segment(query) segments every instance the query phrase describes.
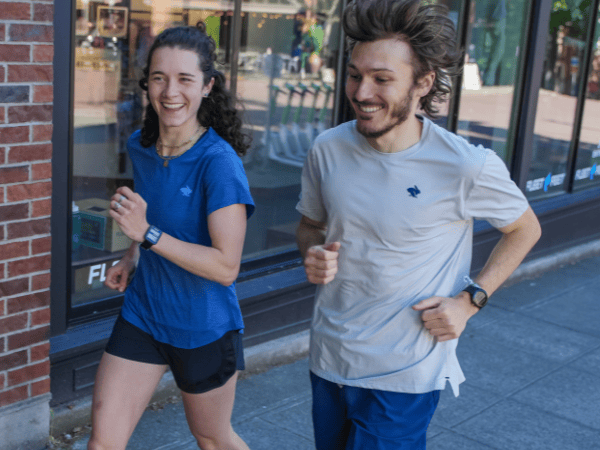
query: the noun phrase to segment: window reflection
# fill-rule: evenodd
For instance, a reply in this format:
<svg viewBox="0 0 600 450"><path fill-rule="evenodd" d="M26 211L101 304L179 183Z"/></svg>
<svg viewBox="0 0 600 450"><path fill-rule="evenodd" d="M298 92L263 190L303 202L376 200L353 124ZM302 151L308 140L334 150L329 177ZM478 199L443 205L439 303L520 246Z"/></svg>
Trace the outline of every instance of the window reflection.
<svg viewBox="0 0 600 450"><path fill-rule="evenodd" d="M336 76L335 67L341 48L339 44L341 2L337 0L304 0L299 7L291 3L271 3L268 12L249 1L242 4L242 31L237 92L245 107L244 121L253 138L253 145L244 161L256 209L254 216L249 220L244 252L245 257L256 257L296 248L295 232L300 216L295 207L299 197L301 172L308 149L317 136L332 125L332 113Z"/></svg>
<svg viewBox="0 0 600 450"><path fill-rule="evenodd" d="M511 120L511 112L521 45L528 8L527 1L485 0L470 3L468 39L460 103L458 133L474 144L479 144L492 149L507 162L509 156L507 150L507 138Z"/></svg>
<svg viewBox="0 0 600 450"><path fill-rule="evenodd" d="M582 78L580 67L582 62L589 19L590 2L567 2L554 2L550 20L542 83L537 106L534 133L533 154L526 189L527 197L533 198L564 191L567 161L572 137L577 101L577 95Z"/></svg>
<svg viewBox="0 0 600 450"><path fill-rule="evenodd" d="M590 56L590 64L586 89L585 101L576 164L576 170L574 178L574 187L579 188L600 184L600 173L598 173L598 165L600 162L600 123L598 119L600 116L600 27L597 26L593 50ZM599 9L597 20L600 20L600 11Z"/></svg>

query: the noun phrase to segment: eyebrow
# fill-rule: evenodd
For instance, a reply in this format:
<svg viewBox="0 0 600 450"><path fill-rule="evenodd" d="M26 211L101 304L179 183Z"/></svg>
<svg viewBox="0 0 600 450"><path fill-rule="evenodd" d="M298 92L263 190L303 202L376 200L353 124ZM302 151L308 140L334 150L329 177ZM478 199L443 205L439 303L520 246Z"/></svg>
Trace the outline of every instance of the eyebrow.
<svg viewBox="0 0 600 450"><path fill-rule="evenodd" d="M383 67L379 68L372 68L367 70L367 72L386 72L395 73L393 70ZM348 63L348 68L350 68L359 71L359 70L354 64L350 63Z"/></svg>
<svg viewBox="0 0 600 450"><path fill-rule="evenodd" d="M180 73L177 75L182 76L195 77L196 75L189 73ZM150 75L159 74L164 74L164 72L157 70L152 72L151 71Z"/></svg>

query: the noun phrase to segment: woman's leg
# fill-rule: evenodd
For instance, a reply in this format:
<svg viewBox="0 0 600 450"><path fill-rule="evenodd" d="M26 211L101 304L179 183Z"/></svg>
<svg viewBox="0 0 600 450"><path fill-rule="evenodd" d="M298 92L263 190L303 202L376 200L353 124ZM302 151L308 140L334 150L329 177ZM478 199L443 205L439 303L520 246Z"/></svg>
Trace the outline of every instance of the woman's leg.
<svg viewBox="0 0 600 450"><path fill-rule="evenodd" d="M193 394L182 392L182 398L189 427L202 450L249 450L249 448L234 431L231 425L231 417L234 401L237 378L237 372L222 386L202 394Z"/></svg>
<svg viewBox="0 0 600 450"><path fill-rule="evenodd" d="M102 358L97 371L93 397L92 412L92 431L90 440L88 444L88 450L125 450L127 443L147 405L156 387L166 370L166 365L142 363L118 357L105 352Z"/></svg>

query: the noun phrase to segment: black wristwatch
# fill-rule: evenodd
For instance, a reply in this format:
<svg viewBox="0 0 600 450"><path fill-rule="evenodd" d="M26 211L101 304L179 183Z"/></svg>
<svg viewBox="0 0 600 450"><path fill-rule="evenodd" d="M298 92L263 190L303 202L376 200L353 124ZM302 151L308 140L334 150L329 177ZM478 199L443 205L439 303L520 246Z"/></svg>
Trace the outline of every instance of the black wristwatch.
<svg viewBox="0 0 600 450"><path fill-rule="evenodd" d="M477 284L473 283L462 290L470 294L471 303L480 309L485 306L488 300L488 293Z"/></svg>
<svg viewBox="0 0 600 450"><path fill-rule="evenodd" d="M150 226L146 232L144 237L144 241L140 245L143 249L147 250L157 243L160 238L163 232L154 226Z"/></svg>

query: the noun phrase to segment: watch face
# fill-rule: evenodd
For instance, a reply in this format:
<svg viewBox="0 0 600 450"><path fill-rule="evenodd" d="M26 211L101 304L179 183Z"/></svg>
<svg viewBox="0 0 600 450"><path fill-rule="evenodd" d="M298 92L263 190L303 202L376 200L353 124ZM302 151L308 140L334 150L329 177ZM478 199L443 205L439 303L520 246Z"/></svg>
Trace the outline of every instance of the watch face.
<svg viewBox="0 0 600 450"><path fill-rule="evenodd" d="M474 293L473 298L473 303L480 307L484 306L487 302L487 296L484 291L479 290Z"/></svg>

